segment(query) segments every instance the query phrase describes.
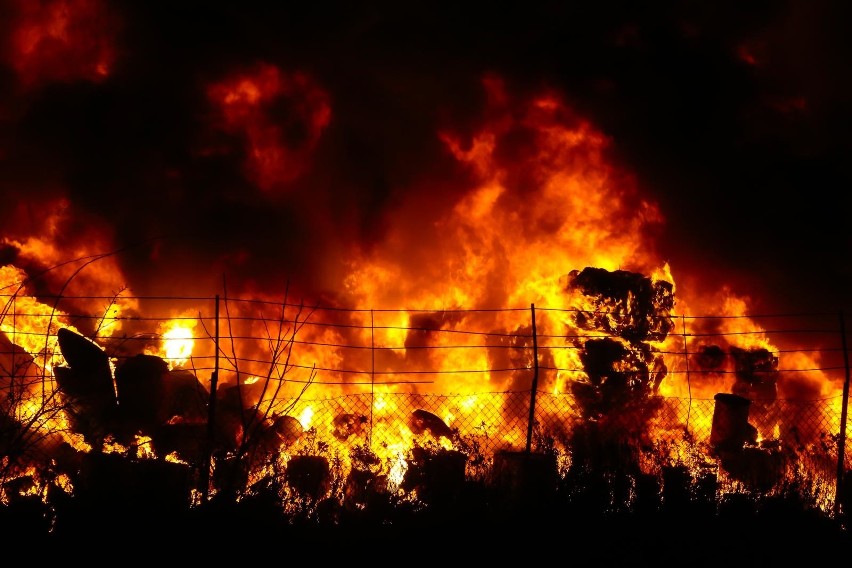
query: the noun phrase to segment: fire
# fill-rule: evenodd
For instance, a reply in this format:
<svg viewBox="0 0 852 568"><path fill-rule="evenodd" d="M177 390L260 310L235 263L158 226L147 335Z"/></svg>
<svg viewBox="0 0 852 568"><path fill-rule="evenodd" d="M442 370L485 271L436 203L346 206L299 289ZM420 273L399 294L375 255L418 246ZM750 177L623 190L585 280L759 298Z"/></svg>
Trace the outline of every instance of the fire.
<svg viewBox="0 0 852 568"><path fill-rule="evenodd" d="M609 141L584 120L573 115L555 95L548 94L517 105L498 78L486 77L483 83L495 108L488 109L492 119L467 140L447 130L440 134L448 152L472 173L476 184L429 227L425 228L429 246L424 254L413 255L423 237L408 229L418 203L403 208L384 245L354 258L344 282L351 303L378 307L408 305L421 307L427 313L410 313L404 329L427 329L401 338L395 325L381 325L378 345L407 349L406 358L423 368L429 357L417 355L416 349L461 345L452 334L430 334L429 329L451 330L476 323L501 333L515 332L530 324L528 311L496 315L486 310L497 306L540 305L549 308L538 312L539 334L558 336L572 325L557 311L584 304L582 299L566 293L567 267L596 266L608 269L629 268L638 272L672 276L668 264L655 258L644 233L664 220L655 205L640 197L633 179L609 165L604 157ZM489 367L482 348L492 337L463 337L471 349L448 349L427 363L440 373L431 392L472 392L487 384L498 390L511 385L511 374L493 372L474 377L454 370ZM582 368L575 349L555 349L550 352L559 371L542 387L559 394ZM514 148L508 140L522 136L531 143L522 150ZM484 309L481 314L452 312L459 308ZM360 324L370 327L365 315Z"/></svg>
<svg viewBox="0 0 852 568"><path fill-rule="evenodd" d="M460 446L486 443L502 451L519 451L533 443L562 452L557 461L562 472L578 464L565 446L572 436L634 435L645 447L666 441L666 457L698 467L693 440L715 426L706 403L718 393L731 394L763 410L792 392L810 400L836 391L814 355L779 349L768 326L749 315L750 300L724 286L708 301L676 285L676 269L657 253L652 236L665 221L659 206L642 196L636 178L609 162L609 139L552 92L517 101L498 77L483 79L489 106L478 129L461 133L448 128L436 134L446 155L467 183L443 203L428 203L440 188L426 187L404 194L376 243L347 242L333 293L297 302L258 292L250 301L238 292L225 293L223 315L199 304L187 308L169 300L155 318L138 300L127 297L121 263L110 251L110 231L90 228L82 238L63 238L77 211L64 197L48 202L33 235L23 221L1 237L14 261L0 268L0 330L10 346L5 368L25 379L26 389L8 415L24 423L44 412L44 399L54 396L65 405L38 425L81 452L126 456L137 462L179 465L214 463L213 471L234 468L234 476L211 481L214 491L237 494L232 478L251 485L281 471L301 471L305 484L317 477L311 457L328 455L350 472L386 477L387 487L417 496L425 489L407 477L437 455L452 458ZM247 179L268 196L304 177L332 119L330 97L309 75L260 64L207 85L214 130L229 135L229 147L210 146L201 152L240 155ZM742 424L733 441L761 444L788 436L796 427L793 421L770 413L759 425ZM45 36L64 38L68 24L61 18L26 32L19 41L21 53L33 52ZM528 413L532 393L548 401L533 425ZM39 269L47 289L59 290L55 297L30 287ZM795 431L808 444L821 433L816 426ZM740 468L740 457L720 451L714 458ZM640 425L619 431L619 419L635 418ZM94 67L105 74L110 66L103 55ZM297 141L288 137L286 125L302 132ZM685 400L690 407L682 414L676 404ZM291 124L281 125L282 105ZM554 426L553 440L540 432ZM644 468L660 466L638 457ZM787 379L791 368L805 372Z"/></svg>
<svg viewBox="0 0 852 568"><path fill-rule="evenodd" d="M298 419L304 429L309 429L311 425L311 421L314 414L314 410L310 407L306 407L299 415Z"/></svg>
<svg viewBox="0 0 852 568"><path fill-rule="evenodd" d="M135 437L136 457L142 459L153 459L156 457L156 453L152 447L152 439L150 436L137 434Z"/></svg>
<svg viewBox="0 0 852 568"><path fill-rule="evenodd" d="M183 316L164 323L161 334L162 340L160 348L147 347L145 353L161 357L167 361L171 369L180 368L189 362L192 355L195 342L195 330L198 324L197 320L190 317Z"/></svg>
<svg viewBox="0 0 852 568"><path fill-rule="evenodd" d="M57 348L56 331L62 326L77 331L74 327L62 323L66 316L54 307L38 301L27 293L25 284L28 277L24 272L11 266L0 267L0 290L7 291L0 299L0 314L4 314L0 321L0 328L14 344L23 347L41 369L50 372L54 364L62 364L62 355Z"/></svg>
<svg viewBox="0 0 852 568"><path fill-rule="evenodd" d="M24 201L16 203L14 218L0 237L0 246L15 252L15 263L1 267L0 288L17 302L33 301L31 289L37 278L64 292L68 298L55 297L56 305L36 308L34 312L18 309L17 314L49 314L57 324L92 337L99 334L104 337L122 333L124 318L138 308L137 300L124 296L125 280L114 254L110 251L112 236L101 225L94 223L83 213L75 209L68 199L62 197L42 202L36 216ZM74 306L97 315L90 330L63 323L67 309L61 309L74 297ZM81 219L86 227L81 231L73 231L74 237L67 236ZM105 290L113 294L108 303L102 303Z"/></svg>

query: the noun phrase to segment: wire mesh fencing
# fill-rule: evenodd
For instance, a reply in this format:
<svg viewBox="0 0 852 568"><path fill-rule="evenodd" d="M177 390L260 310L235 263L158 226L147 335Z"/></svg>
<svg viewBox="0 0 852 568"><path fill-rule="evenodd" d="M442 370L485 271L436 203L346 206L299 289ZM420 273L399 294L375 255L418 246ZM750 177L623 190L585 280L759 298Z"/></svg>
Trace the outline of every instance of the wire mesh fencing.
<svg viewBox="0 0 852 568"><path fill-rule="evenodd" d="M352 310L238 298L57 298L45 304L28 297L3 297L0 449L4 501L53 489L99 494L105 477L79 465L80 460L101 464L160 464L178 477L193 505L223 494L238 499L262 487L276 486L280 498L362 502L370 492L427 500L458 491L464 483L514 484L527 466L536 468L535 484L553 486L565 499L584 500L593 490L606 495L601 506L623 510L639 506L645 486L656 498L685 481L692 492L709 491L716 502L726 494L770 495L794 491L825 511L837 510L849 455L845 442L848 381L844 332L835 315L660 316L644 320L635 314L567 309L421 310Z"/></svg>

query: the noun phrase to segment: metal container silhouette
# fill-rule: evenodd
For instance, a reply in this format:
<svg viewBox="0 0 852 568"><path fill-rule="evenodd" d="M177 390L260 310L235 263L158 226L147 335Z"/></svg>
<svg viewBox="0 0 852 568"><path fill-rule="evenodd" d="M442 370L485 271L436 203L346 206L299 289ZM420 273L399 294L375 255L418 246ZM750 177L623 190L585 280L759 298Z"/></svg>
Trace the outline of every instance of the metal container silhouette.
<svg viewBox="0 0 852 568"><path fill-rule="evenodd" d="M755 429L748 423L749 412L751 401L741 396L727 393L719 393L714 396L715 403L710 436L710 447L717 452L736 451L741 450L745 442L753 438Z"/></svg>

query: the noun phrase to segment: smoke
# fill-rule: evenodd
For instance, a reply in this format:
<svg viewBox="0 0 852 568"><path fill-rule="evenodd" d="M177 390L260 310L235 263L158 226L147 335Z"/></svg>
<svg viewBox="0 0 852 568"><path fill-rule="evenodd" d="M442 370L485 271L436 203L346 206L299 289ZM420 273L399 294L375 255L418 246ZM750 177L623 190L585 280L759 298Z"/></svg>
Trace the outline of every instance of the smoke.
<svg viewBox="0 0 852 568"><path fill-rule="evenodd" d="M756 290L769 308L836 308L847 302L849 237L829 196L849 182L841 160L849 143L839 130L849 84L844 69L836 9L831 3L748 6L671 3L649 7L618 3L557 4L542 2L499 8L481 3L435 7L428 3L288 6L102 2L97 0L56 0L42 3L3 1L4 43L0 68L0 182L6 202L1 219L7 239L38 231L45 212L61 203L67 213L55 228L66 240L114 250L128 285L143 293L213 293L226 278L233 286L273 293L290 281L300 293L338 295L350 261L389 241L403 223L425 242L438 237L435 227L472 188L473 173L452 156L441 134L450 132L465 150L495 107L482 79L499 76L514 101L557 91L571 111L608 137L607 161L634 174L642 195L659 204L666 225L658 237L673 268L699 288L730 284ZM503 140L501 159L521 162L528 141L521 136ZM521 204L533 182L516 171L511 183ZM417 236L406 246L412 264L428 265L428 251L416 248Z"/></svg>

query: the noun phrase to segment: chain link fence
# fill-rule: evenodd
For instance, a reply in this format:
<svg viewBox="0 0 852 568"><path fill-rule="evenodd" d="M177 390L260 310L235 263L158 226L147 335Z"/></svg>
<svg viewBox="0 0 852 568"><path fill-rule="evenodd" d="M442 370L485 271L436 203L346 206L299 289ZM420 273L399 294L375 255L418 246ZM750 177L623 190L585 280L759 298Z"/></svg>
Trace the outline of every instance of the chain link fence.
<svg viewBox="0 0 852 568"><path fill-rule="evenodd" d="M403 504L452 502L472 486L483 488L490 501L517 503L532 498L615 511L657 507L664 502L702 502L713 508L730 496L762 497L792 494L828 513L842 511L849 448L845 445L844 376L845 339L833 324L765 326L754 316L712 324L698 318L680 331L637 340L635 326L625 330L610 321L578 330L578 323L592 321L588 312L505 310L414 312L406 310L321 310L297 304L228 300L221 312L218 297L200 309L183 306L187 299L159 298L169 306L144 317L82 318L53 306L43 314L31 303L20 313L8 298L5 305L2 363L3 412L0 416L3 503L34 496L79 495L104 504L127 495L120 482L130 482L140 505L151 503L150 494L194 507L214 498L246 499L265 490L292 514L314 511L321 501L358 511L381 496ZM806 333L822 335L813 345L785 347L784 337ZM797 398L778 395L777 384L790 384L806 393ZM31 322L49 316L50 322L26 330L9 322Z"/></svg>
<svg viewBox="0 0 852 568"><path fill-rule="evenodd" d="M529 423L530 391L468 395L413 395L406 393L381 395L382 406L393 410L370 418L371 395L351 395L334 399L292 401L295 414L310 408L312 419L307 435L285 450L291 456L323 456L330 464L343 458L344 465L340 470L327 469L325 489L346 484L346 477L360 467L364 475L381 479L387 491L409 490L418 485L406 485L406 475L425 476L414 468L423 460L455 460L456 482L498 483L506 458L542 460L537 466L551 468L554 488L586 475L601 474L608 471L623 472L631 484L652 479L661 492L667 478L671 489L676 480L695 492L711 480L714 494L708 498L720 500L729 494L744 494L756 497L800 493L804 501L829 513L834 505L838 471L837 434L831 431L839 424L835 401L776 401L751 408L747 419L756 429L777 434L746 446L743 450L727 455L714 451L711 439L717 401L658 397L620 413L611 420L588 422L571 396L536 393L533 423ZM609 502L604 507L628 510L636 506L634 488L622 494L623 503ZM376 456L371 466L351 457L359 452ZM450 428L439 416L457 416ZM401 444L399 432L405 432L409 437Z"/></svg>

